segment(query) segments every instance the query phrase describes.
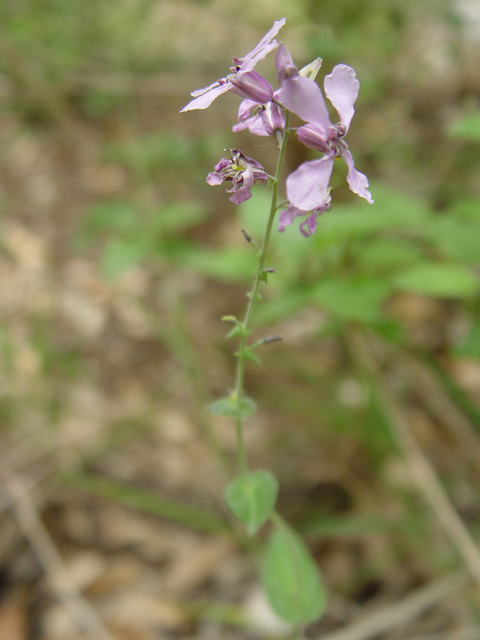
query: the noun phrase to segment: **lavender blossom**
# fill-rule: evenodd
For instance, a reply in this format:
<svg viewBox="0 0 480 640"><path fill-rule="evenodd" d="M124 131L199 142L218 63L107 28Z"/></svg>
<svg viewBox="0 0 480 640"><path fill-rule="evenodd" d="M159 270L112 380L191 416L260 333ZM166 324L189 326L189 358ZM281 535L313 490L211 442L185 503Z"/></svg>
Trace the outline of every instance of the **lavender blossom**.
<svg viewBox="0 0 480 640"><path fill-rule="evenodd" d="M260 136L271 136L276 130L283 131L285 126L285 115L283 109L278 105L279 91L273 92L272 101L265 104L255 101L246 98L240 105L238 115L239 122L232 127L232 131L236 132L248 129L252 134ZM287 49L283 45L280 45L279 53L283 56L281 65L277 62L279 84L282 84L286 70L291 64L296 72L296 68ZM318 58L297 73L314 80L321 66L322 60ZM253 109L255 114L250 115Z"/></svg>
<svg viewBox="0 0 480 640"><path fill-rule="evenodd" d="M268 180L268 176L262 165L255 160L246 156L238 149L231 150L232 157L231 160L223 158L219 161L215 167L214 172L209 173L206 180L209 185L214 186L220 185L225 181L232 181L232 188L226 191L234 194L228 199L236 204L240 204L250 198L251 194L250 190L254 183L264 182Z"/></svg>
<svg viewBox="0 0 480 640"><path fill-rule="evenodd" d="M274 38L285 23L285 18L275 22L272 28L252 50L242 58L233 58L234 65L230 69L232 73L203 89L197 90L190 94L195 98L180 111L184 112L195 109L206 109L219 96L228 91L232 91L243 98L247 98L259 103L264 104L270 101L273 95L273 88L254 68L257 63L278 47L278 43Z"/></svg>
<svg viewBox="0 0 480 640"><path fill-rule="evenodd" d="M347 181L351 190L372 204L373 200L368 190L368 180L365 175L355 169L352 156L344 139L354 114L354 104L358 95L359 83L352 68L342 64L336 66L330 75L326 76L324 83L325 93L339 114L341 120L336 126L331 123L322 93L318 85L309 78L301 75L296 68L286 47L282 44L278 49L276 62L281 87L278 98L283 106L307 122L297 132L299 139L308 146L325 154L321 159L304 163L288 177L286 185L288 199L296 207L302 210L311 210L322 205L326 196L335 158L343 156L348 168Z"/></svg>

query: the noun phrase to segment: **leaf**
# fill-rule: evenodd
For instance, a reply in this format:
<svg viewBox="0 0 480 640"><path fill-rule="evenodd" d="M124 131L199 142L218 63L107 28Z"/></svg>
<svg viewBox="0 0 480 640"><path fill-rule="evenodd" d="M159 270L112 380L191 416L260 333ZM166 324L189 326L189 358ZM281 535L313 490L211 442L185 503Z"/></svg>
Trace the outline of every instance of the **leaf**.
<svg viewBox="0 0 480 640"><path fill-rule="evenodd" d="M172 233L180 231L184 229L200 223L206 218L207 213L203 206L199 203L194 201L176 202L166 205L154 212L153 223L151 226L157 231L163 233Z"/></svg>
<svg viewBox="0 0 480 640"><path fill-rule="evenodd" d="M247 396L243 396L237 401L234 395L231 395L217 400L206 406L207 410L214 415L220 415L237 420L244 421L255 414L257 406L254 400Z"/></svg>
<svg viewBox="0 0 480 640"><path fill-rule="evenodd" d="M447 133L452 137L458 138L459 137L471 141L480 142L480 109L464 116L456 122L447 128Z"/></svg>
<svg viewBox="0 0 480 640"><path fill-rule="evenodd" d="M303 540L289 527L281 520L267 546L265 565L262 578L264 587L271 605L275 612L288 622L295 625L315 621L323 614L326 604L326 593L317 566Z"/></svg>
<svg viewBox="0 0 480 640"><path fill-rule="evenodd" d="M465 197L454 200L448 210L450 214L455 216L460 219L470 221L478 221L480 218L480 198L476 197Z"/></svg>
<svg viewBox="0 0 480 640"><path fill-rule="evenodd" d="M454 354L461 357L480 359L480 319L472 325L470 332L463 343L454 348Z"/></svg>
<svg viewBox="0 0 480 640"><path fill-rule="evenodd" d="M302 286L294 286L296 287L283 288L281 295L267 300L255 310L255 319L260 324L273 324L296 313L310 303L310 289Z"/></svg>
<svg viewBox="0 0 480 640"><path fill-rule="evenodd" d="M225 500L232 513L247 526L248 535L254 535L270 516L274 508L278 495L278 483L273 473L267 470L259 470L239 478L229 484L225 493Z"/></svg>
<svg viewBox="0 0 480 640"><path fill-rule="evenodd" d="M324 236L331 236L336 242L349 238L364 237L381 230L398 229L418 230L423 227L430 214L425 204L420 200L378 183L371 186L375 202L373 206L363 201L355 201L351 204L336 205L334 212L324 214L321 218L316 232L314 236L314 242L320 244L324 242Z"/></svg>
<svg viewBox="0 0 480 640"><path fill-rule="evenodd" d="M147 136L126 141L113 143L105 147L103 153L104 158L109 161L123 164L128 167L139 170L154 166L167 166L184 165L192 161L193 155L193 145L191 140L185 135L164 129L151 133Z"/></svg>
<svg viewBox="0 0 480 640"><path fill-rule="evenodd" d="M254 351L250 349L245 351L244 356L245 359L253 362L258 365L261 365L261 361L259 357Z"/></svg>
<svg viewBox="0 0 480 640"><path fill-rule="evenodd" d="M106 230L111 230L128 231L133 230L138 222L139 213L138 208L134 203L127 200L100 200L85 212L83 227L84 231L93 235Z"/></svg>
<svg viewBox="0 0 480 640"><path fill-rule="evenodd" d="M106 245L102 258L102 271L106 278L112 279L116 279L125 271L129 268L137 264L145 257L148 252L148 248L143 243L139 242L134 238L130 240L113 240Z"/></svg>
<svg viewBox="0 0 480 640"><path fill-rule="evenodd" d="M190 247L188 251L184 252L179 261L181 265L194 269L195 273L214 278L221 281L232 282L245 282L250 281L255 271L256 258L248 250L229 247L216 250L207 250Z"/></svg>
<svg viewBox="0 0 480 640"><path fill-rule="evenodd" d="M243 324L239 323L233 327L226 335L226 339L230 339L235 337L239 337L243 335L248 335L249 331L244 328Z"/></svg>
<svg viewBox="0 0 480 640"><path fill-rule="evenodd" d="M380 315L380 306L389 294L389 284L385 281L370 277L358 276L347 279L337 280L332 278L327 279L316 287L314 294L314 299L320 302L323 307L339 318L345 320L354 320L368 322L378 319Z"/></svg>
<svg viewBox="0 0 480 640"><path fill-rule="evenodd" d="M417 266L395 277L393 281L395 286L399 289L435 297L452 298L458 298L469 297L475 294L478 289L478 284L477 280L470 270L459 265L434 263L430 263Z"/></svg>
<svg viewBox="0 0 480 640"><path fill-rule="evenodd" d="M431 221L429 228L431 238L445 255L461 262L476 264L478 263L480 254L480 225L479 221L465 221L457 220L451 216L445 217ZM476 204L480 207L480 203Z"/></svg>
<svg viewBox="0 0 480 640"><path fill-rule="evenodd" d="M422 260L424 252L420 248L411 242L397 238L375 238L370 240L366 247L363 242L358 252L357 259L357 263L361 271L365 269L373 270L390 270L396 267L408 265Z"/></svg>
<svg viewBox="0 0 480 640"><path fill-rule="evenodd" d="M185 525L206 533L217 534L230 531L229 525L215 513L202 510L197 507L167 498L155 492L116 481L100 475L84 472L86 473L60 474L59 481L67 486L77 488L120 503Z"/></svg>

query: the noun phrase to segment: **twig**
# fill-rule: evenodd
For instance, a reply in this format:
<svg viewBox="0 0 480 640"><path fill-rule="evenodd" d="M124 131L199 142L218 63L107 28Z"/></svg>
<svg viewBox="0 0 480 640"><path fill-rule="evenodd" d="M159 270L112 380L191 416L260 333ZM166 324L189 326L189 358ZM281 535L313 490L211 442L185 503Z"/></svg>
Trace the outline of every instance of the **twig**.
<svg viewBox="0 0 480 640"><path fill-rule="evenodd" d="M419 616L426 610L462 587L467 581L466 573L462 572L441 579L417 590L416 592L406 597L396 604L385 606L371 614L360 619L344 629L322 636L321 640L367 640L392 629L408 623Z"/></svg>
<svg viewBox="0 0 480 640"><path fill-rule="evenodd" d="M480 587L480 550L474 541L443 488L432 466L418 445L412 433L408 422L402 413L384 381L383 377L379 375L376 360L368 343L363 335L356 333L353 337L353 345L365 366L375 378L375 382L382 393L385 413L388 417L393 434L407 459L418 487L424 495L465 564L468 570Z"/></svg>
<svg viewBox="0 0 480 640"><path fill-rule="evenodd" d="M16 476L4 477L4 488L9 498L21 529L28 540L38 559L55 594L65 607L75 622L85 635L96 640L114 640L114 639L93 608L81 595L69 576L59 553L42 521L34 504L20 477Z"/></svg>

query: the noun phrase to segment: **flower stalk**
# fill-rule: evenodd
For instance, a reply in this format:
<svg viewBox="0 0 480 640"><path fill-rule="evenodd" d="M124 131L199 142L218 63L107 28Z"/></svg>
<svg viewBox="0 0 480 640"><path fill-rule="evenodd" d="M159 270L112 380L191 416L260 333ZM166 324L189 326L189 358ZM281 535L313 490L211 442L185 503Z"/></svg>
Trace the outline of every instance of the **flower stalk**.
<svg viewBox="0 0 480 640"><path fill-rule="evenodd" d="M273 180L271 205L259 258L258 264L252 289L248 295L249 300L241 327L241 334L236 366L234 392L233 391L237 406L244 394L244 378L246 354L247 350L246 343L249 332L249 328L256 304L259 299L259 290L261 281L266 279L265 265L269 243L275 217L278 207L278 188L287 146L290 114L287 110L285 116L285 127L283 135L278 131L277 138L281 136L279 143L279 153L275 175ZM237 432L237 449L239 467L243 475L248 473L248 468L243 435L243 422L238 417L236 422Z"/></svg>

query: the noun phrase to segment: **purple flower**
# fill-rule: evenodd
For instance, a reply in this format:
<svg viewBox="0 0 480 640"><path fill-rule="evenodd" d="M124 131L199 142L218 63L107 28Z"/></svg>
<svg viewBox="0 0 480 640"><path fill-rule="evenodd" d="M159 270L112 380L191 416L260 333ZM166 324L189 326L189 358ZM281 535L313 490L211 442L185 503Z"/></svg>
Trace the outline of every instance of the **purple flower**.
<svg viewBox="0 0 480 640"><path fill-rule="evenodd" d="M283 131L285 124L285 118L283 110L276 104L272 102L263 105L247 99L240 104L238 117L239 122L232 127L233 132L237 132L248 128L251 134L262 136L270 136L277 130ZM278 92L274 92L273 97L275 98ZM254 114L250 116L251 110L254 110Z"/></svg>
<svg viewBox="0 0 480 640"><path fill-rule="evenodd" d="M223 158L219 161L215 167L214 172L209 173L206 180L209 185L214 186L220 185L225 181L232 181L232 188L226 191L234 194L228 199L236 204L240 204L251 197L250 189L254 183L264 182L268 180L268 176L261 164L255 160L246 156L238 149L231 150L232 157L231 160Z"/></svg>
<svg viewBox="0 0 480 640"><path fill-rule="evenodd" d="M351 190L372 204L373 200L368 190L368 178L355 169L352 156L344 139L350 125L354 112L354 104L358 95L359 83L352 68L342 64L335 67L330 75L326 76L324 83L325 93L339 114L340 121L336 126L331 123L322 93L318 85L308 77L300 75L293 63L287 49L282 44L277 53L277 67L279 79L282 83L278 99L285 108L294 113L307 122L297 132L299 139L308 146L325 154L321 159L304 163L287 178L287 195L290 202L302 210L310 210L322 205L327 192L335 158L343 156L348 168L347 181Z"/></svg>
<svg viewBox="0 0 480 640"><path fill-rule="evenodd" d="M219 96L228 91L232 91L244 98L248 98L256 102L263 104L270 101L273 95L273 88L254 68L257 63L278 47L278 43L274 38L285 23L285 18L274 22L273 26L252 51L239 59L233 58L234 65L230 69L232 73L205 88L191 92L194 99L185 106L180 112L184 112L195 109L206 109Z"/></svg>
<svg viewBox="0 0 480 640"><path fill-rule="evenodd" d="M310 237L316 231L318 217L330 208L331 200L330 191L328 191L323 203L312 211L308 211L302 210L290 203L289 204L288 208L282 211L279 218L278 231L283 232L287 226L292 224L296 217L301 216L309 216L299 226L301 233L306 237Z"/></svg>
<svg viewBox="0 0 480 640"><path fill-rule="evenodd" d="M262 136L270 136L277 130L283 131L285 126L285 117L284 110L278 105L279 91L275 91L270 102L264 104L257 100L246 99L240 104L238 116L239 122L232 127L233 131L237 132L248 128L251 134ZM287 49L281 44L279 50L279 55L277 57L278 80L281 85L287 74L290 66L295 72L308 77L314 80L320 68L322 61L318 58L298 72ZM250 116L251 110L254 110L254 114ZM281 63L278 59L280 55Z"/></svg>

